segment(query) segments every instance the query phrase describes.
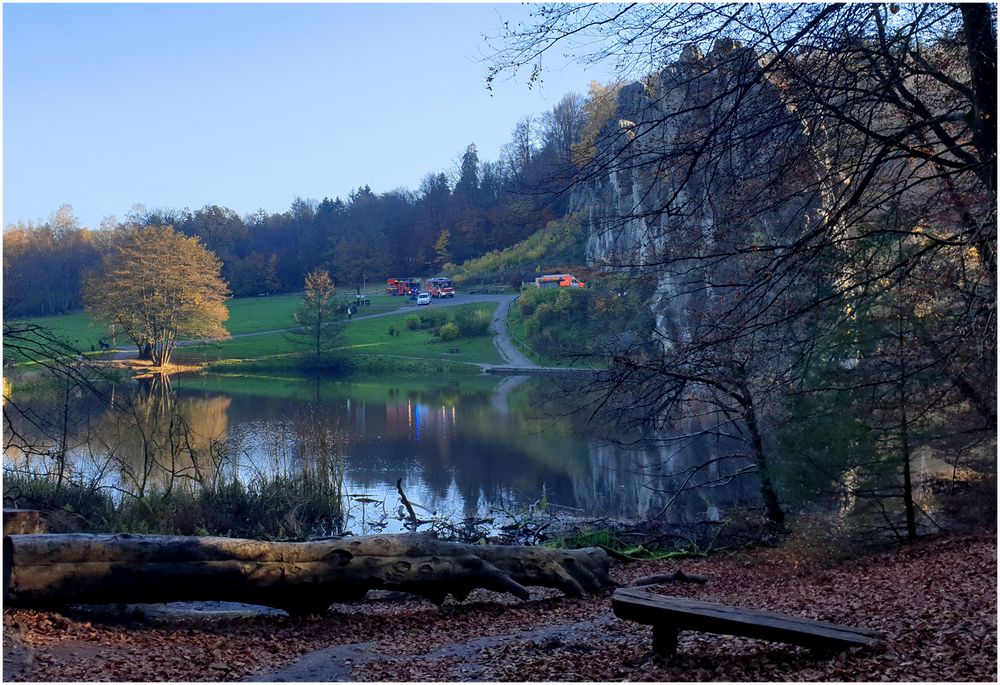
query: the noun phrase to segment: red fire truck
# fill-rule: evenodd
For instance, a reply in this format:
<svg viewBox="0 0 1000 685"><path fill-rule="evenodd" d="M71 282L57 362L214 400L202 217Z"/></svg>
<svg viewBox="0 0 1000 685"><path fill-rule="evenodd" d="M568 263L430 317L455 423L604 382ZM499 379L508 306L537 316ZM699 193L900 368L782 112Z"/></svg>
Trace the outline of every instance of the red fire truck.
<svg viewBox="0 0 1000 685"><path fill-rule="evenodd" d="M414 278L402 278L400 279L392 278L387 279L386 295L397 296L395 295L405 296L420 293L420 279Z"/></svg>
<svg viewBox="0 0 1000 685"><path fill-rule="evenodd" d="M432 278L427 281L427 290L433 297L438 298L455 297L455 292L454 283L450 278Z"/></svg>

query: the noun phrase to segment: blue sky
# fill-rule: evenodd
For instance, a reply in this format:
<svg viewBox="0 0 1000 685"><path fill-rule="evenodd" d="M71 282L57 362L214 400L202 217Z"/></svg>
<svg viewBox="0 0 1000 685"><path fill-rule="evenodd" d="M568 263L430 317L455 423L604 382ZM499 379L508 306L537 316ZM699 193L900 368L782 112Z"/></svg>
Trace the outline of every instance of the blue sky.
<svg viewBox="0 0 1000 685"><path fill-rule="evenodd" d="M415 189L426 172L450 170L469 142L476 142L481 159L495 159L519 117L548 110L568 91L585 93L591 79L606 80L606 73L552 62L541 87L530 89L521 81L496 84L492 98L485 89L484 34L497 34L502 19L514 23L527 18L530 9L521 5L376 5L6 4L3 8L3 223L47 218L64 202L72 205L82 224L96 228L107 214L122 218L134 204L176 208L220 204L243 214L256 210L285 211L295 197L346 196L352 188L368 183L377 192L403 187Z"/></svg>

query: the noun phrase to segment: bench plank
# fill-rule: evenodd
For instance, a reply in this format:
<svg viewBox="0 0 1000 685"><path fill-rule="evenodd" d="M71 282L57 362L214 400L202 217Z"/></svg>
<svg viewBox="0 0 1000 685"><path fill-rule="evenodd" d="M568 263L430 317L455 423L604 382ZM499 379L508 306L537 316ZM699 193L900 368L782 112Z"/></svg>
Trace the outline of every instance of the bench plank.
<svg viewBox="0 0 1000 685"><path fill-rule="evenodd" d="M878 642L880 635L874 631L752 609L744 609L706 601L663 596L641 590L628 588L616 590L612 602L613 613L620 618L654 626L654 643L661 643L665 649L655 651L669 653L671 639L656 639L656 636L679 630L691 630L740 636L788 643L811 648L830 649L844 649L857 646L870 646Z"/></svg>

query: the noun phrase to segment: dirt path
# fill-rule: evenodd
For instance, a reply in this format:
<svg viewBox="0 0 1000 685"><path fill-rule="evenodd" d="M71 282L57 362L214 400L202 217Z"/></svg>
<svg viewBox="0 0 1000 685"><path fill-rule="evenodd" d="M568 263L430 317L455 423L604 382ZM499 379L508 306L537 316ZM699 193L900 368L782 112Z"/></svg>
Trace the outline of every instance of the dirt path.
<svg viewBox="0 0 1000 685"><path fill-rule="evenodd" d="M490 665L489 661L494 651L508 649L527 643L542 649L554 650L569 645L578 645L577 649L593 649L611 642L627 642L631 636L608 634L606 628L615 618L609 611L597 617L565 624L559 624L501 635L472 638L450 644L423 654L394 655L379 651L379 642L365 642L340 645L306 654L284 668L248 678L254 682L342 682L355 680L354 669L389 662L402 665L420 662L430 666L439 661L448 661L448 681L483 681Z"/></svg>

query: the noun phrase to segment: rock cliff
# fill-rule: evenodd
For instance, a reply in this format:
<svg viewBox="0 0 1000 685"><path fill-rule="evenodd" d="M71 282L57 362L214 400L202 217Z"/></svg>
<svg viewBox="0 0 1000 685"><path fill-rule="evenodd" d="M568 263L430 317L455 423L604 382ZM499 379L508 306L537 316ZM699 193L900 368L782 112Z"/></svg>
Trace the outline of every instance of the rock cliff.
<svg viewBox="0 0 1000 685"><path fill-rule="evenodd" d="M787 174L809 174L812 162L801 124L782 100L779 87L764 78L755 53L729 41L719 41L707 55L689 47L676 62L642 82L631 83L618 91L617 113L606 122L598 138L594 163L572 198L572 210L582 212L588 221L587 261L592 267L655 273L658 279L657 295L652 303L658 332L666 339L689 339L717 307L712 304L724 298L726 288L746 278L753 262L745 257L755 244L771 243L800 233L819 216L819 193L801 193L802 183L787 184Z"/></svg>

